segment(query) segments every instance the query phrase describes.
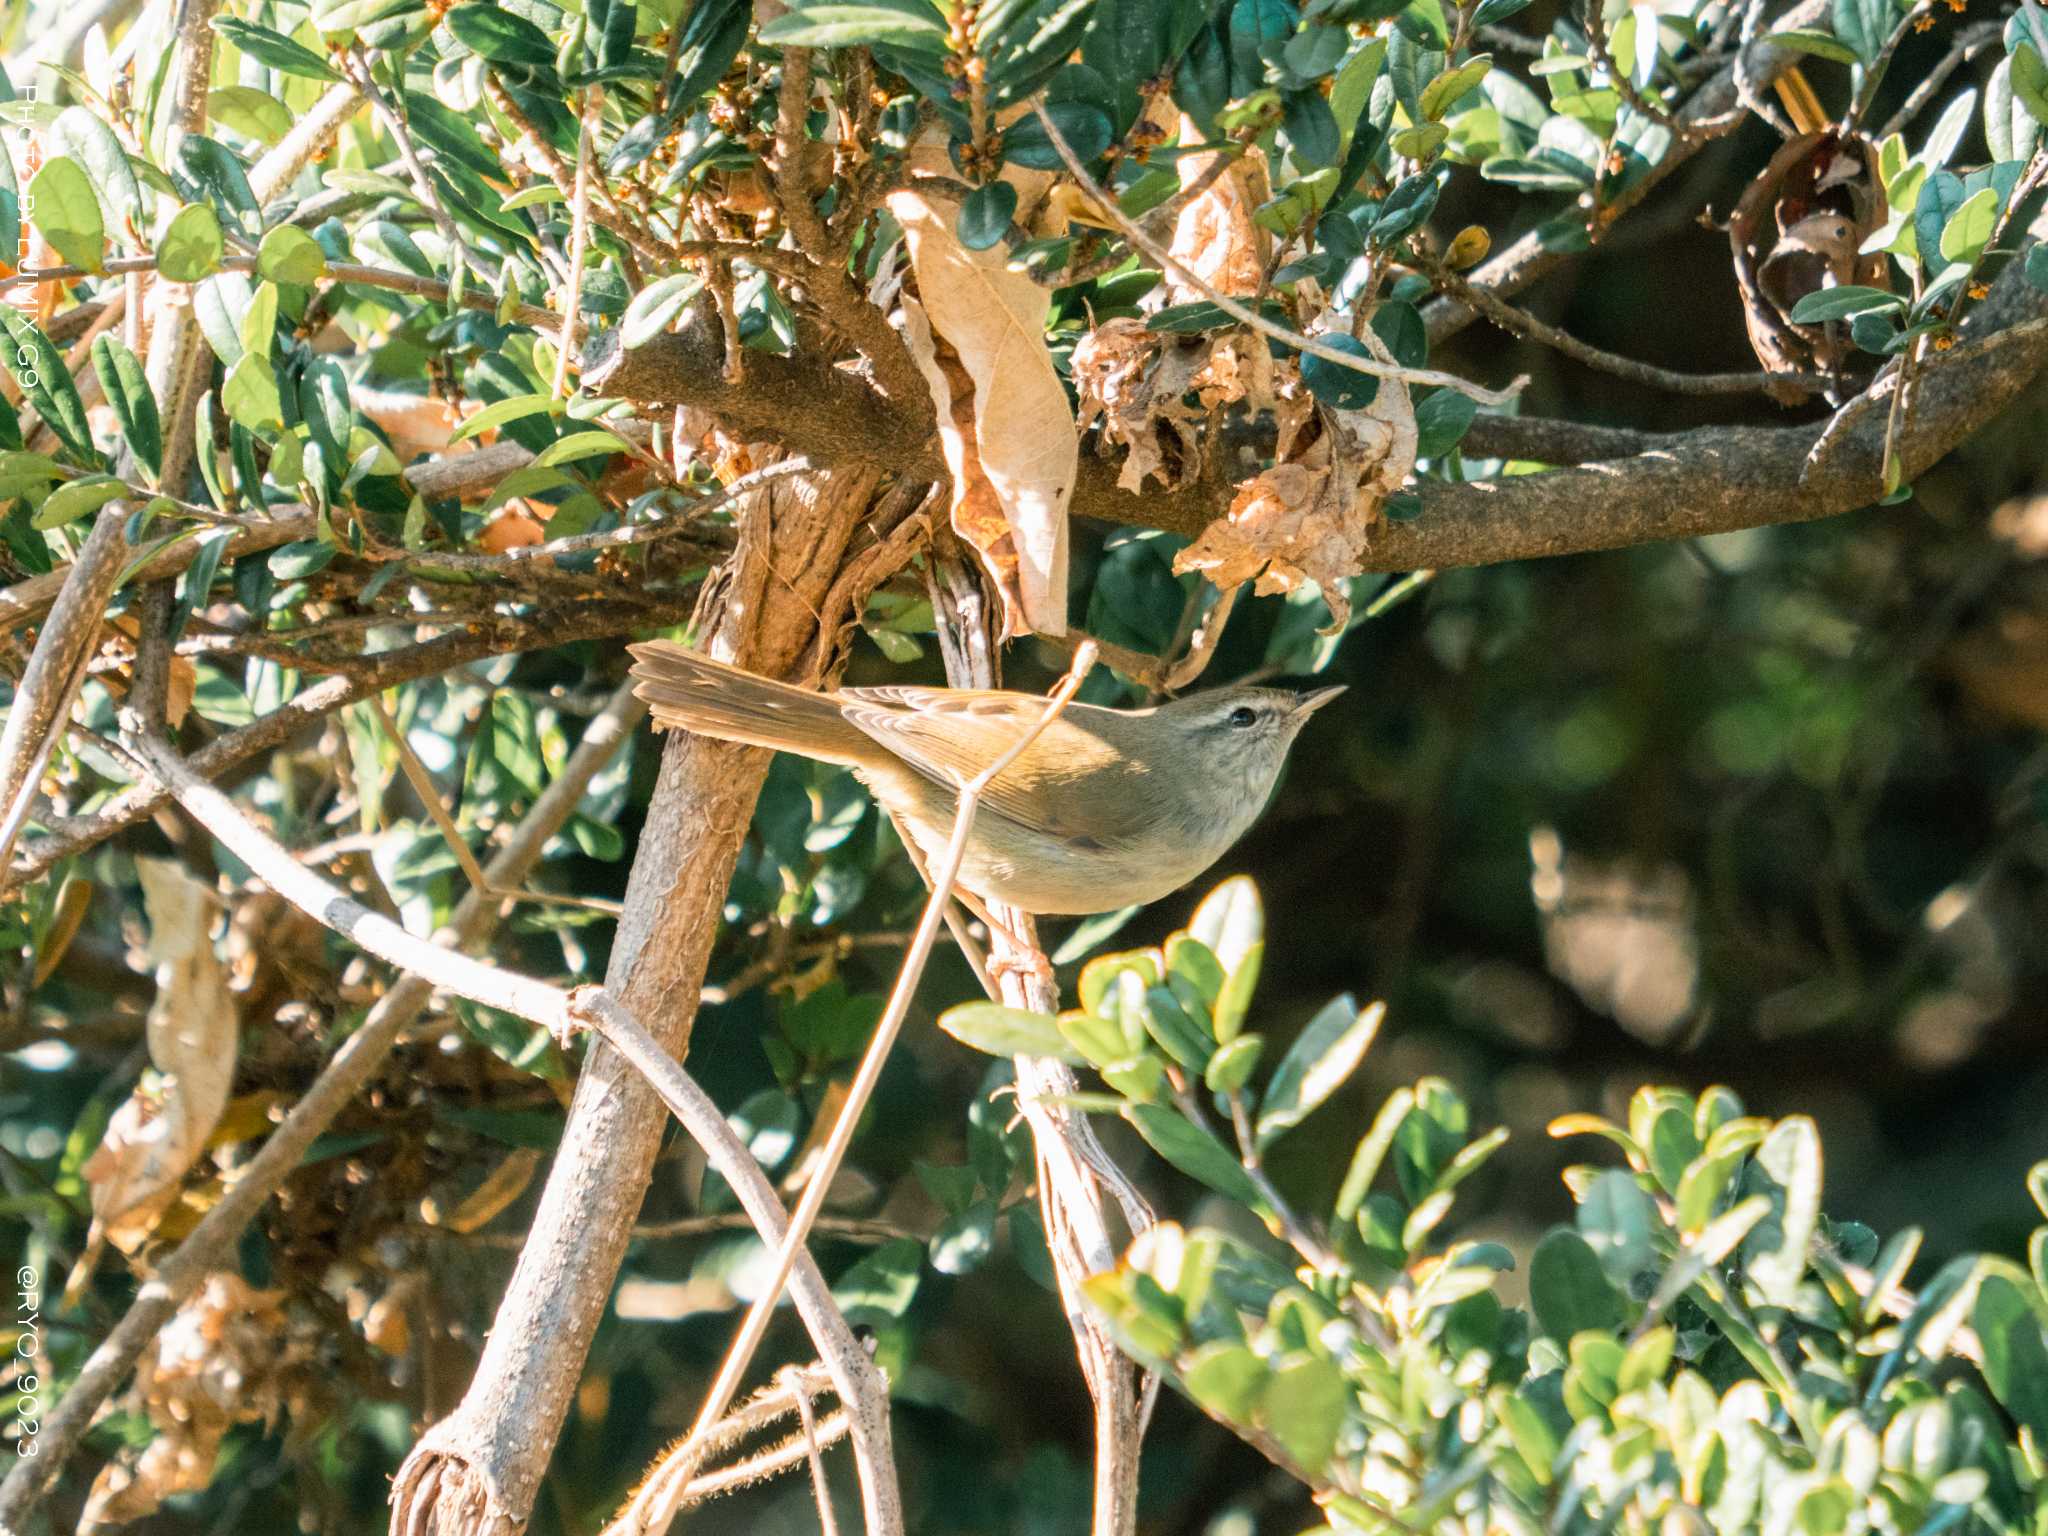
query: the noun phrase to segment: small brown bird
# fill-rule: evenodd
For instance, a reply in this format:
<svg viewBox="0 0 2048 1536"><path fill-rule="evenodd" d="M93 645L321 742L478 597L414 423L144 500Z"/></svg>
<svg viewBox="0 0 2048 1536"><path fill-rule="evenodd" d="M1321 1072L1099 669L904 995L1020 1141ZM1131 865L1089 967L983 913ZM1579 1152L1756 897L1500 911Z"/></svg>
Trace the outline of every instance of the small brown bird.
<svg viewBox="0 0 2048 1536"><path fill-rule="evenodd" d="M1037 914L1087 914L1157 900L1203 874L1248 829L1266 803L1294 737L1313 711L1344 690L1334 686L1303 694L1233 686L1134 711L1071 704L984 790L957 883L975 896ZM814 693L754 675L663 640L632 646L637 694L650 704L656 724L847 765L910 834L930 866L940 862L951 836L959 789L1011 747L1045 713L1046 699L1014 692L885 687Z"/></svg>

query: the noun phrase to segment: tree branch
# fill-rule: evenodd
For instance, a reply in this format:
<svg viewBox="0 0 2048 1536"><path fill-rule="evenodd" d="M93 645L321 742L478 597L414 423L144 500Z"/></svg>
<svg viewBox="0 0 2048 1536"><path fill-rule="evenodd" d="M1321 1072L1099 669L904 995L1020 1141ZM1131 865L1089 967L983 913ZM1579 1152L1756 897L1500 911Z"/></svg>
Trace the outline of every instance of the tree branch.
<svg viewBox="0 0 2048 1536"><path fill-rule="evenodd" d="M119 1324L89 1357L73 1384L43 1422L36 1459L20 1459L0 1487L0 1528L27 1529L29 1516L108 1396L120 1385L141 1353L228 1253L277 1187L299 1167L306 1151L378 1070L403 1031L422 1013L434 990L428 982L409 973L375 1004L279 1126L235 1175L220 1198L146 1285ZM644 705L624 687L590 723L559 776L544 790L485 869L494 884L509 886L523 882L547 844L573 812L588 787L644 715ZM434 942L452 949L474 949L485 941L499 922L500 903L473 893L462 900Z"/></svg>

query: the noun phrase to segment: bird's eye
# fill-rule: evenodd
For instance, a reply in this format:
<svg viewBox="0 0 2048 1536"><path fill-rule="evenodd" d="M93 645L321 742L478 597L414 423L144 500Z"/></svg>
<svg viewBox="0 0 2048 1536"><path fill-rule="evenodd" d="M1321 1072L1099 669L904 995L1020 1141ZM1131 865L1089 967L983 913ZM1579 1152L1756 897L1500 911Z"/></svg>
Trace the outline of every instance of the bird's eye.
<svg viewBox="0 0 2048 1536"><path fill-rule="evenodd" d="M1242 729L1250 728L1255 722L1257 718L1256 712L1250 706L1239 706L1230 712L1226 719L1228 724L1233 728Z"/></svg>

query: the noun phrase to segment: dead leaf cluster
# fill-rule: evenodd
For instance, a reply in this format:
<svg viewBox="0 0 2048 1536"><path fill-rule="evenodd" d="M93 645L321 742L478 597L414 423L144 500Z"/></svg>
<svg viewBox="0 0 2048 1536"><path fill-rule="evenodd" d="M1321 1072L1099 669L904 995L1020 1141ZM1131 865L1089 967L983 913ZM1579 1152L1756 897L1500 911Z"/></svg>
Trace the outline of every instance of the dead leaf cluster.
<svg viewBox="0 0 2048 1536"><path fill-rule="evenodd" d="M1371 404L1363 410L1338 410L1310 398L1292 364L1282 388L1276 460L1272 466L1240 483L1228 511L1176 557L1175 572L1198 571L1225 592L1250 579L1260 595L1294 591L1306 582L1315 584L1331 613L1330 633L1343 628L1350 614L1343 581L1358 572L1387 497L1400 490L1414 466L1418 440L1414 409L1404 384L1383 378ZM1369 327L1362 338L1381 360L1390 360Z"/></svg>
<svg viewBox="0 0 2048 1536"><path fill-rule="evenodd" d="M284 1290L257 1290L229 1271L214 1274L164 1328L140 1363L128 1397L128 1408L147 1417L156 1434L136 1458L111 1461L97 1476L80 1519L81 1532L133 1522L154 1513L169 1497L207 1487L227 1431L238 1423L274 1424L282 1412L298 1409L310 1394L318 1346L318 1334L286 1313Z"/></svg>

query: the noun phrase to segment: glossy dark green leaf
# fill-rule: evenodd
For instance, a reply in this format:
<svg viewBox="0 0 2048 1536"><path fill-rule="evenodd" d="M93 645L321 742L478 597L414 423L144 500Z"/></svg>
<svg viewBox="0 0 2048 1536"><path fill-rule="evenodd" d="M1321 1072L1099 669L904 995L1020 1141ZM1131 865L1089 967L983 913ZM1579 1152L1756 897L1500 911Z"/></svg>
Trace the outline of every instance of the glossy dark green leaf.
<svg viewBox="0 0 2048 1536"><path fill-rule="evenodd" d="M179 142L178 169L193 187L217 204L220 210L238 221L245 232L252 232L261 225L260 210L241 161L227 146L203 134L189 134Z"/></svg>
<svg viewBox="0 0 2048 1536"><path fill-rule="evenodd" d="M1255 1139L1262 1150L1287 1130L1300 1123L1344 1083L1364 1059L1385 1016L1385 1006L1377 1001L1360 1010L1353 998L1345 994L1331 1001L1306 1025L1275 1068L1257 1118Z"/></svg>
<svg viewBox="0 0 2048 1536"><path fill-rule="evenodd" d="M1612 1330L1621 1327L1629 1315L1626 1299L1609 1279L1595 1250L1575 1231L1561 1228L1552 1230L1536 1247L1529 1264L1530 1300L1543 1333L1564 1342L1588 1329Z"/></svg>
<svg viewBox="0 0 2048 1536"><path fill-rule="evenodd" d="M454 6L442 20L458 40L491 63L551 70L555 62L556 46L547 34L532 22L512 10L497 5L472 3Z"/></svg>
<svg viewBox="0 0 2048 1536"><path fill-rule="evenodd" d="M1178 1170L1219 1193L1252 1207L1261 1203L1257 1188L1234 1155L1215 1137L1191 1123L1173 1109L1145 1104L1128 1104L1122 1112L1152 1149Z"/></svg>
<svg viewBox="0 0 2048 1536"><path fill-rule="evenodd" d="M92 360L105 399L115 415L124 440L137 461L155 478L161 467L161 428L154 396L148 385L141 361L112 333L103 333L93 340Z"/></svg>
<svg viewBox="0 0 2048 1536"><path fill-rule="evenodd" d="M2001 1274L1991 1274L1982 1280L1972 1309L1972 1324L1982 1348L1984 1377L2000 1403L2039 1440L2048 1440L2048 1338L2044 1338L2042 1319L2019 1286Z"/></svg>
<svg viewBox="0 0 2048 1536"><path fill-rule="evenodd" d="M13 306L0 303L0 330L5 332L8 344L0 353L0 361L23 391L23 396L79 464L97 466L101 459L93 446L84 406L61 354L39 327Z"/></svg>
<svg viewBox="0 0 2048 1536"><path fill-rule="evenodd" d="M1961 207L1968 195L1961 178L1946 170L1938 170L1927 176L1921 187L1913 214L1915 240L1923 270L1932 275L1942 267L1941 245L1942 234L1950 219Z"/></svg>
<svg viewBox="0 0 2048 1536"><path fill-rule="evenodd" d="M936 56L945 48L946 26L938 11L924 0L829 0L794 7L759 30L760 40L778 45L820 48L870 47L881 44Z"/></svg>
<svg viewBox="0 0 2048 1536"><path fill-rule="evenodd" d="M931 1239L929 1250L932 1267L942 1273L952 1275L966 1274L979 1267L993 1252L997 1209L993 1201L984 1199L949 1219Z"/></svg>
<svg viewBox="0 0 2048 1536"><path fill-rule="evenodd" d="M231 17L216 17L211 23L217 33L252 58L283 74L325 81L338 81L341 77L319 55L288 37L268 27Z"/></svg>
<svg viewBox="0 0 2048 1536"><path fill-rule="evenodd" d="M1893 29L1904 20L1893 0L1832 0L1830 16L1833 34L1850 48L1858 60L1867 65L1877 58Z"/></svg>
<svg viewBox="0 0 2048 1536"><path fill-rule="evenodd" d="M1864 312L1901 310L1905 302L1895 294L1866 286L1843 285L1819 290L1805 295L1795 304L1790 318L1797 323L1808 324L1851 317Z"/></svg>
<svg viewBox="0 0 2048 1536"><path fill-rule="evenodd" d="M996 180L978 187L963 201L958 218L958 235L962 245L971 250L988 249L1002 242L1007 235L1016 211L1018 196L1016 187L1008 182Z"/></svg>
<svg viewBox="0 0 2048 1536"><path fill-rule="evenodd" d="M1077 101L1050 103L1045 112L1082 166L1091 166L1109 147L1114 137L1111 119L1101 108ZM1019 119L1002 137L1004 156L1008 162L1032 169L1063 170L1066 165L1043 125L1034 114Z"/></svg>
<svg viewBox="0 0 2048 1536"><path fill-rule="evenodd" d="M1435 459L1447 455L1462 441L1477 414L1477 401L1455 389L1438 387L1416 403L1417 451L1420 456Z"/></svg>
<svg viewBox="0 0 2048 1536"><path fill-rule="evenodd" d="M1328 102L1317 89L1287 91L1282 94L1282 123L1294 159L1304 167L1318 168L1337 164L1343 148L1341 131Z"/></svg>
<svg viewBox="0 0 2048 1536"><path fill-rule="evenodd" d="M1316 399L1333 408L1343 410L1361 410L1371 405L1379 390L1379 377L1343 365L1316 354L1304 353L1301 358L1301 377ZM1363 343L1343 334L1327 334L1316 339L1333 349L1369 362L1375 361L1372 353Z"/></svg>

